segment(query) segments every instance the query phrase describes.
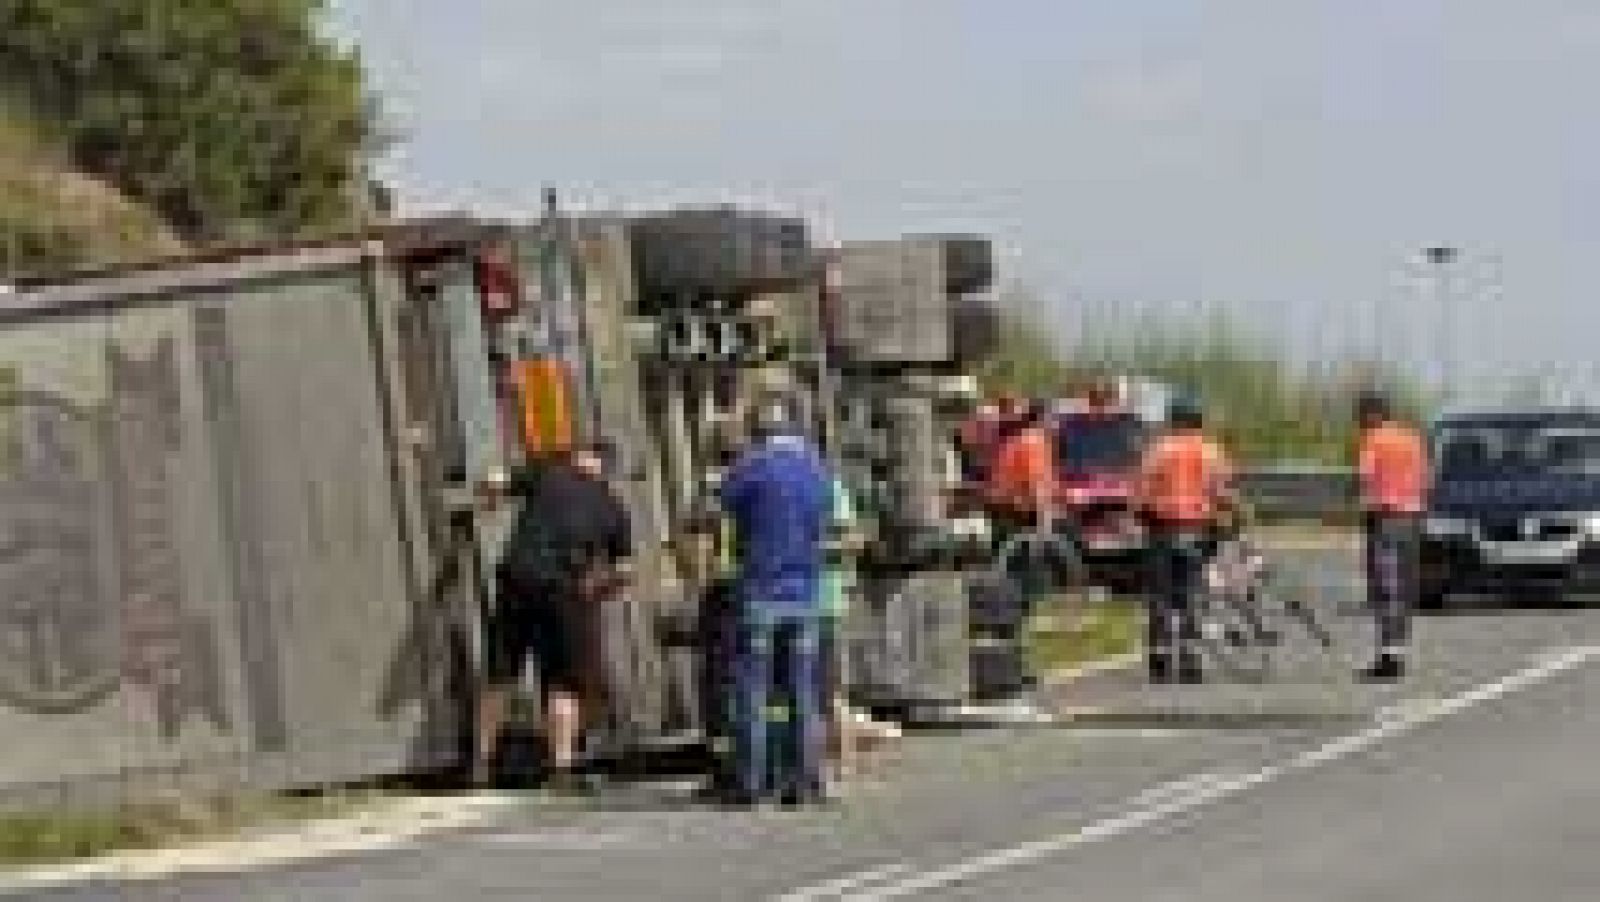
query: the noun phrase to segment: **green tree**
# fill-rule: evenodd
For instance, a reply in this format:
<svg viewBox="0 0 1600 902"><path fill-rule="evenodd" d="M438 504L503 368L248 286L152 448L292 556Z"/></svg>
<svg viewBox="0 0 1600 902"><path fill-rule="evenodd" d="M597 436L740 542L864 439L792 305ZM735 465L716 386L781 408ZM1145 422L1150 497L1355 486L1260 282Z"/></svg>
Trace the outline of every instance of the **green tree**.
<svg viewBox="0 0 1600 902"><path fill-rule="evenodd" d="M209 241L303 234L351 225L366 183L366 161L380 136L357 56L321 34L324 0L6 0L0 7L0 83L56 131L76 166L107 181L156 212L185 240Z"/></svg>

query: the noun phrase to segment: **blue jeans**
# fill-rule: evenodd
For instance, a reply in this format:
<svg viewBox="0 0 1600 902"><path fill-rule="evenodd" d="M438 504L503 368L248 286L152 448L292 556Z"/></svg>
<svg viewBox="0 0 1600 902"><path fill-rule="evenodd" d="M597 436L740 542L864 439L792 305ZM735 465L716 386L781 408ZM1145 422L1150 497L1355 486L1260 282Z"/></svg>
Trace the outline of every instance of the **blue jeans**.
<svg viewBox="0 0 1600 902"><path fill-rule="evenodd" d="M760 798L786 790L807 791L821 789L825 725L819 675L823 616L819 613L777 613L753 612L741 618L734 676L735 754L738 789L749 797ZM789 717L787 735L792 738L792 747L787 750L788 767L781 785L773 785L768 707L780 685L788 697Z"/></svg>

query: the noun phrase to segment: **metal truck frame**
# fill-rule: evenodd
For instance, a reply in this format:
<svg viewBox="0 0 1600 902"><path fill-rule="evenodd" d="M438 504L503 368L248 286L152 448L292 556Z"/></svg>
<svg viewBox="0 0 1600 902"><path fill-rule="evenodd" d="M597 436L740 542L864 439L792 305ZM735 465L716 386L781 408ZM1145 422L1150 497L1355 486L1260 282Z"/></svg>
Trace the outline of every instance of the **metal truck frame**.
<svg viewBox="0 0 1600 902"><path fill-rule="evenodd" d="M703 548L691 540L724 435L754 394L778 384L806 394L829 453L875 503L856 631L867 665L855 691L885 705L958 702L967 695L964 581L942 506L942 459L953 428L950 384L965 358L950 347L899 360L846 337L837 317L862 307L829 279L838 258L815 248L798 220L719 209L645 216L563 215L552 204L541 219L517 224L445 217L322 242L218 250L199 256L19 283L0 305L0 493L10 499L0 519L19 553L0 562L8 597L0 631L19 653L0 677L0 721L15 741L0 776L0 800L137 795L181 781L278 789L406 772L451 772L469 763L483 614L496 602L492 575L509 516L474 504L473 485L489 473L580 439L607 436L619 444L622 488L641 540L635 587L607 610L605 659L611 692L603 752L627 757L704 739L694 626L710 576ZM950 339L960 296L988 284L984 271L954 286L951 269L987 269L987 246L966 238L907 241L908 267L938 267L916 290Z"/></svg>

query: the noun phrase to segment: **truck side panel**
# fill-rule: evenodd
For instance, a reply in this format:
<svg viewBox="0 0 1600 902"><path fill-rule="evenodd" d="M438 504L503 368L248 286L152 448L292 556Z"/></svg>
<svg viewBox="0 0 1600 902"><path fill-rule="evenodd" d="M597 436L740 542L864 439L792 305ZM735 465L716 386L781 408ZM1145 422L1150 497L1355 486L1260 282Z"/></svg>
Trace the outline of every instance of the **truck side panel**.
<svg viewBox="0 0 1600 902"><path fill-rule="evenodd" d="M417 678L446 653L444 642L416 636L425 606L414 591L425 562L405 556L415 519L404 516L372 322L370 284L357 261L260 278L217 279L179 293L93 296L90 303L43 307L0 323L0 528L7 552L0 561L0 728L7 737L7 754L0 759L0 806L26 801L138 796L175 782L267 787L323 782L451 763L456 749L440 741L431 719L449 708L442 681Z"/></svg>

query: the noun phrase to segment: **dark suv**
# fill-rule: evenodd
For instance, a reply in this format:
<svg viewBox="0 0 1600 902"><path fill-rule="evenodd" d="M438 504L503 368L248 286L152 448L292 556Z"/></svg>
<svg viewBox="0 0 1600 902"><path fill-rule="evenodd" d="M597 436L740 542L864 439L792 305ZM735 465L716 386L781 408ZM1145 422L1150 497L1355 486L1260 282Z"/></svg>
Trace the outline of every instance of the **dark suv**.
<svg viewBox="0 0 1600 902"><path fill-rule="evenodd" d="M1516 591L1523 597L1535 589L1563 593L1600 588L1600 409L1563 409L1449 415L1438 420L1431 433L1435 481L1424 531L1419 605L1427 610L1443 608L1454 591Z"/></svg>

